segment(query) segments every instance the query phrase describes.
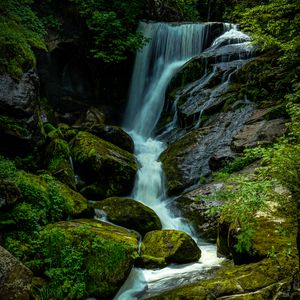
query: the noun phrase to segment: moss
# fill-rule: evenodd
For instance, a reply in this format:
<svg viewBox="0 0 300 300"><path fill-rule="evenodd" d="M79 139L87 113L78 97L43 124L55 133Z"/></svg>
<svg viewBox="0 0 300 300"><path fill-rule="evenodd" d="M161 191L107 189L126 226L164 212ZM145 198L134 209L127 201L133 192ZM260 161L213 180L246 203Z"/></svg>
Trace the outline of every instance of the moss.
<svg viewBox="0 0 300 300"><path fill-rule="evenodd" d="M76 136L70 143L73 155L74 161L79 173L87 183L99 185L99 190L104 192L99 197L106 198L110 196L122 196L130 193L132 188L137 168L136 160L132 154L122 149L87 132L79 132ZM89 195L95 197L98 195Z"/></svg>
<svg viewBox="0 0 300 300"><path fill-rule="evenodd" d="M146 261L150 261L152 266L156 258L161 266L161 259L164 259L167 264L172 262L179 263L186 263L191 262L198 261L201 255L201 252L192 238L185 233L180 231L172 230L156 230L147 233L144 238L142 243L141 252L142 260L145 255L147 260L143 261L144 265L146 265Z"/></svg>
<svg viewBox="0 0 300 300"><path fill-rule="evenodd" d="M96 297L100 299L109 299L113 297L128 275L135 259L137 255L138 243L138 236L119 227L93 220L82 220L67 222L60 222L56 224L50 225L44 229L37 235L32 243L32 260L27 260L27 265L34 267L39 266L39 276L48 278L48 282L42 286L53 293L59 291L62 299L70 299L92 297Z"/></svg>
<svg viewBox="0 0 300 300"><path fill-rule="evenodd" d="M68 216L73 217L79 216L88 212L88 204L86 199L81 195L72 190L67 186L54 179L51 175L41 175L39 176L22 171L18 171L12 162L4 159L0 159L0 170L3 170L0 176L8 179L18 188L20 195L17 202L6 213L6 220L14 220L17 226L21 230L33 231L48 223L57 221ZM7 169L2 169L3 167Z"/></svg>
<svg viewBox="0 0 300 300"><path fill-rule="evenodd" d="M30 130L24 122L14 119L14 118L1 115L0 116L0 125L1 123L0 129L3 130L9 130L21 137L29 137L31 134Z"/></svg>

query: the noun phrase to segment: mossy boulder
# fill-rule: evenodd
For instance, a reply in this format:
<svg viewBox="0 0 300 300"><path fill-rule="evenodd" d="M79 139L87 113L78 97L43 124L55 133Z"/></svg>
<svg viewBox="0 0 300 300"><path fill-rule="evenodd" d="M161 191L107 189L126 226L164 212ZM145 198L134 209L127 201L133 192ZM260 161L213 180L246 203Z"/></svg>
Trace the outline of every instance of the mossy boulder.
<svg viewBox="0 0 300 300"><path fill-rule="evenodd" d="M251 225L253 227L254 233L250 240L251 244L250 249L237 250L238 235L243 231L243 225L236 222L231 222L227 217L221 216L218 227L217 250L219 254L229 258L232 258L235 264L242 264L259 261L271 255L276 255L279 253L283 252L285 247L292 244L292 237L295 230L285 220L269 216L265 217L261 216L254 219Z"/></svg>
<svg viewBox="0 0 300 300"><path fill-rule="evenodd" d="M48 169L53 176L63 183L64 183L73 189L76 189L76 184L74 170L73 168L71 154L68 143L62 139L58 138L55 138L47 145L46 150L46 157L48 164Z"/></svg>
<svg viewBox="0 0 300 300"><path fill-rule="evenodd" d="M36 275L50 279L46 285L51 294L60 293L61 297L65 299L84 299L87 297L94 297L98 299L112 299L128 276L135 259L138 255L138 242L139 238L136 233L101 221L80 219L66 222L61 222L47 226L36 238L39 243L34 243L33 252L34 260L26 262L30 266L41 266Z"/></svg>
<svg viewBox="0 0 300 300"><path fill-rule="evenodd" d="M159 218L156 214L152 209L137 201L129 198L112 197L107 199L97 202L93 205L95 209L100 209L104 211L107 217L107 219L115 224L131 229L138 231L143 236L150 231L162 229L162 225Z"/></svg>
<svg viewBox="0 0 300 300"><path fill-rule="evenodd" d="M26 267L17 259L6 250L0 246L0 298L7 300L25 300L29 299L29 293L31 288L32 276L32 272Z"/></svg>
<svg viewBox="0 0 300 300"><path fill-rule="evenodd" d="M87 201L83 196L57 180L48 174L36 175L22 171L17 170L14 164L8 160L0 158L0 176L11 182L18 191L18 198L9 209L1 213L0 220L0 224L15 224L18 228L20 225L22 230L33 231L46 224L70 217L91 216Z"/></svg>
<svg viewBox="0 0 300 300"><path fill-rule="evenodd" d="M280 299L275 296L281 294L280 288L292 276L296 260L296 256L281 256L274 259L265 259L259 262L253 263L247 265L235 266L228 262L224 263L222 267L212 273L208 279L201 280L195 283L176 288L176 283L174 283L174 289L146 299L159 300L188 299L206 300L209 299L238 299L249 300Z"/></svg>
<svg viewBox="0 0 300 300"><path fill-rule="evenodd" d="M198 247L196 243L190 236L185 233L181 231L175 230L156 230L147 233L144 238L142 243L141 250L141 265L147 268L162 267L170 263L185 263L194 262L199 260L201 256L201 251Z"/></svg>
<svg viewBox="0 0 300 300"><path fill-rule="evenodd" d="M86 186L93 185L93 189L84 189L82 192L88 197L94 199L102 199L114 196L124 196L130 193L132 189L136 172L138 167L134 156L130 153L122 149L87 132L79 132L76 136L70 143L75 165L75 167L86 183Z"/></svg>
<svg viewBox="0 0 300 300"><path fill-rule="evenodd" d="M131 153L133 153L134 149L134 143L132 139L129 134L128 134L118 126L106 125L93 125L87 131L102 139L111 143Z"/></svg>

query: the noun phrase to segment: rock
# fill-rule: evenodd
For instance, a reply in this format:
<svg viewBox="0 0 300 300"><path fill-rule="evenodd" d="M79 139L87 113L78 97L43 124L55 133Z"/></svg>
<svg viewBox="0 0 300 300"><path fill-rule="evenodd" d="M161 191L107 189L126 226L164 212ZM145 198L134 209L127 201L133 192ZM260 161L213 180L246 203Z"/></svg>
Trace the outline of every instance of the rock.
<svg viewBox="0 0 300 300"><path fill-rule="evenodd" d="M92 217L91 212L86 199L80 194L58 181L48 174L41 175L39 176L22 171L18 171L12 162L0 158L0 170L3 166L7 169L5 174L1 169L1 175L15 187L11 191L16 194L16 187L20 195L16 202L0 216L0 224L14 224L19 227L22 223L22 230L34 231L47 224L53 222L70 217ZM10 197L16 197L13 193Z"/></svg>
<svg viewBox="0 0 300 300"><path fill-rule="evenodd" d="M0 178L0 208L1 210L9 207L13 205L20 197L20 191L18 187L17 187L15 183L9 180L3 179Z"/></svg>
<svg viewBox="0 0 300 300"><path fill-rule="evenodd" d="M179 287L177 282L174 283L174 289L165 292L159 295L147 298L153 300L191 299L203 300L212 299L234 299L253 300L276 299L275 295L277 294L281 287L290 277L293 271L295 262L295 257L290 257L282 256L275 259L264 259L263 261L240 266L234 266L229 263L223 264L222 268L213 272L210 279L202 279L195 283Z"/></svg>
<svg viewBox="0 0 300 300"><path fill-rule="evenodd" d="M17 156L15 155L22 156L26 156L31 149L32 151L33 145L33 140L31 132L25 122L11 117L0 115L0 140L2 141L0 144L0 151L7 156L12 157Z"/></svg>
<svg viewBox="0 0 300 300"><path fill-rule="evenodd" d="M282 230L286 230L288 232L293 232L293 229L283 220L269 216L267 217L256 217L253 221L254 234L251 238L251 247L248 253L246 250L241 251L237 251L236 246L238 233L243 229L242 225L235 222L231 222L222 215L219 221L218 231L217 248L218 253L227 257L232 258L235 264L242 264L254 262L261 260L270 255L273 251L273 255L282 252L286 245L291 244L291 237L283 235L278 229L278 223L282 228Z"/></svg>
<svg viewBox="0 0 300 300"><path fill-rule="evenodd" d="M76 124L81 127L82 130L90 128L95 125L98 126L96 125L104 126L105 122L105 115L102 111L95 107L91 107L77 120Z"/></svg>
<svg viewBox="0 0 300 300"><path fill-rule="evenodd" d="M282 118L271 120L265 120L257 121L251 118L247 123L241 130L238 134L233 137L232 147L238 152L242 152L245 148L254 147L259 145L263 145L272 143L276 138L281 136L287 131L285 124L286 120Z"/></svg>
<svg viewBox="0 0 300 300"><path fill-rule="evenodd" d="M206 184L199 188L193 190L189 192L185 193L178 197L174 199L173 204L179 212L178 216L181 216L185 218L199 236L204 239L210 242L215 242L217 238L217 230L218 224L219 214L211 214L208 212L212 209L222 205L221 201L207 199L205 197L214 195L215 191L220 189L222 184L213 183L209 184Z"/></svg>
<svg viewBox="0 0 300 300"><path fill-rule="evenodd" d="M199 260L201 256L201 251L195 242L190 236L183 232L175 230L156 230L147 233L144 238L142 244L141 251L141 255L142 265L147 268L161 267L170 263L185 263L194 262Z"/></svg>
<svg viewBox="0 0 300 300"><path fill-rule="evenodd" d="M35 253L40 260L41 265L56 269L58 274L62 269L71 286L66 286L63 290L63 299L69 299L73 298L71 292L73 285L77 284L84 287L85 291L83 298L92 297L99 299L112 299L126 279L130 272L135 259L138 255L138 234L104 222L93 220L80 219L66 222L60 222L49 226L40 232L38 239L41 244L39 251L43 253L42 257ZM64 255L60 249L71 249L76 257L82 258L77 263L76 269L73 265L66 264ZM54 274L51 279L58 285L61 279ZM52 261L51 266L48 265L49 260ZM54 238L57 243L51 243ZM75 277L85 274L79 278Z"/></svg>
<svg viewBox="0 0 300 300"><path fill-rule="evenodd" d="M152 209L137 201L132 199L126 198L113 197L101 201L94 204L94 208L103 210L105 212L107 219L115 224L131 229L138 231L143 236L148 232L154 230L158 230L162 228L162 226L159 218L156 214Z"/></svg>
<svg viewBox="0 0 300 300"><path fill-rule="evenodd" d="M166 176L166 182L168 193L171 195L177 194L189 187L199 183L200 178L206 177L210 176L211 172L210 163L216 154L223 160L231 160L235 155L230 146L233 137L241 128L252 110L251 106L247 106L225 113L218 113L209 118L206 122L207 126L199 129L195 129L190 132L169 145L167 149L161 154L160 158L163 164L163 168Z"/></svg>
<svg viewBox="0 0 300 300"><path fill-rule="evenodd" d="M6 250L0 246L0 298L7 300L28 300L31 287L32 276L32 272Z"/></svg>
<svg viewBox="0 0 300 300"><path fill-rule="evenodd" d="M68 143L60 138L55 138L47 145L45 154L48 162L48 169L53 176L63 183L75 190L76 188L75 174L74 172L71 154Z"/></svg>
<svg viewBox="0 0 300 300"><path fill-rule="evenodd" d="M131 153L133 153L134 149L134 143L132 139L129 134L128 134L123 130L120 127L108 125L95 125L88 129L87 131L102 139L107 141Z"/></svg>
<svg viewBox="0 0 300 300"><path fill-rule="evenodd" d="M38 79L37 75L32 70L23 74L21 80L17 82L11 78L8 74L4 74L0 75L0 104L2 113L12 116L17 117L28 117L33 115L34 103L37 98L38 88Z"/></svg>
<svg viewBox="0 0 300 300"><path fill-rule="evenodd" d="M80 176L86 181L87 186L92 185L92 188L83 190L82 191L86 196L92 199L104 199L113 196L124 196L130 193L133 185L137 168L137 162L132 154L122 149L87 132L79 132L76 136L70 143L74 161L75 167L78 171Z"/></svg>

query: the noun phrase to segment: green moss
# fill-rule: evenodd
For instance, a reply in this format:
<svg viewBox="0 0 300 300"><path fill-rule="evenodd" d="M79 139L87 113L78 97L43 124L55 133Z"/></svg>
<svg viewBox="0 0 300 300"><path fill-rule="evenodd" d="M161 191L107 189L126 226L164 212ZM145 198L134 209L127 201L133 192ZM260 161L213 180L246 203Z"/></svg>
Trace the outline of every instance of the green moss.
<svg viewBox="0 0 300 300"><path fill-rule="evenodd" d="M28 260L27 265L33 268L39 265L39 271L43 277L48 278L48 282L45 287L53 291L60 291L63 299L67 299L84 298L88 296L93 296L102 299L108 299L112 298L128 275L133 264L134 259L137 255L138 241L137 235L130 233L125 230L118 227L93 220L80 220L80 222L75 221L71 222L61 222L47 227L37 235L32 243L32 256L36 259Z"/></svg>
<svg viewBox="0 0 300 300"><path fill-rule="evenodd" d="M1 127L5 127L7 131L8 130L9 130L22 137L27 137L31 135L31 133L27 126L22 122L15 119L14 118L1 115L0 116L0 121Z"/></svg>
<svg viewBox="0 0 300 300"><path fill-rule="evenodd" d="M101 190L101 194L91 194L87 193L86 195L90 197L97 197L106 198L112 196L120 196L129 194L132 188L137 168L137 164L133 154L126 151L87 132L79 132L76 136L70 143L73 155L72 156L79 172L83 179L91 184L95 184L97 188L93 188L96 193Z"/></svg>
<svg viewBox="0 0 300 300"><path fill-rule="evenodd" d="M142 260L144 256L146 256L146 260L142 262L145 266L147 261L150 261L152 266L156 258L159 263L161 266L161 259L164 259L167 264L172 262L179 263L185 263L197 261L201 257L201 252L192 238L185 233L180 231L172 230L156 230L147 233L144 238L142 244L141 250L141 254Z"/></svg>

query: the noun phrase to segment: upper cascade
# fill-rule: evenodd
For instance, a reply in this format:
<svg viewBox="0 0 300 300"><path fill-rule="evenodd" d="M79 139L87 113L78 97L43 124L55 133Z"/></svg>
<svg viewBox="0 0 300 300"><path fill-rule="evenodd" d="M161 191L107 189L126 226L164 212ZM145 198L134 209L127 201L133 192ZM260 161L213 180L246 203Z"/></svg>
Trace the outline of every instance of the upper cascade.
<svg viewBox="0 0 300 300"><path fill-rule="evenodd" d="M182 66L190 59L202 53L210 45L211 33L212 29L220 35L235 27L234 25L226 23L218 23L218 31L214 23L177 24L169 23L151 23L141 22L138 29L149 41L143 49L137 53L129 95L129 101L125 116L124 127L128 130L133 130L145 138L150 137L159 119L164 103L164 95L169 82Z"/></svg>

